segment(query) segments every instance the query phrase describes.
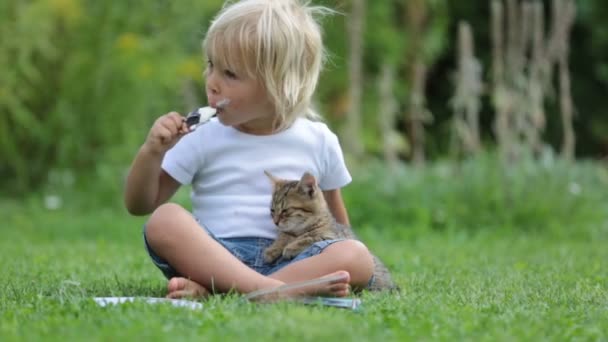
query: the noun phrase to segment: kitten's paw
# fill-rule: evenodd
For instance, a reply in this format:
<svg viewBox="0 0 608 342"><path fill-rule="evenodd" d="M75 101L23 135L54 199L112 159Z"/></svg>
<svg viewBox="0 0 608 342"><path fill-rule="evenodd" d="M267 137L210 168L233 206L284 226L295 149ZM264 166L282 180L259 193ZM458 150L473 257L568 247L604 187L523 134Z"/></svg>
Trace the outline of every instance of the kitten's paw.
<svg viewBox="0 0 608 342"><path fill-rule="evenodd" d="M271 263L273 262L280 256L281 252L280 250L276 249L269 249L271 248L264 250L264 261L267 263Z"/></svg>
<svg viewBox="0 0 608 342"><path fill-rule="evenodd" d="M292 259L298 255L301 251L301 248L290 248L288 247L284 249L282 254L283 258L288 259Z"/></svg>

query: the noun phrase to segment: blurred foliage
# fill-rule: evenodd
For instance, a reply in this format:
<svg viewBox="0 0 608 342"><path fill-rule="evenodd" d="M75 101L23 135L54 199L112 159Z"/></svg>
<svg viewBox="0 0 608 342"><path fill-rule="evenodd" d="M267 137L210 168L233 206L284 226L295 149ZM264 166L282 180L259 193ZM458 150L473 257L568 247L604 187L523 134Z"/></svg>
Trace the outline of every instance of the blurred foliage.
<svg viewBox="0 0 608 342"><path fill-rule="evenodd" d="M577 10L575 23L571 33L569 66L571 74L573 100L575 108L576 152L578 157L606 157L608 153L608 118L605 114L606 100L605 95L608 91L608 66L608 31L602 20L608 12L608 2L597 0L576 1ZM451 113L445 103L453 91L452 82L444 82L450 79L455 67L457 25L459 20L465 20L472 25L475 44L475 52L482 64L486 79L490 79L491 67L490 1L448 1L450 42L439 61L435 65L429 80L428 95L430 107L435 116L435 124L428 128L433 138L428 147L435 157L443 155L447 141ZM542 139L552 146L559 148L562 138L562 129L556 99L551 99L546 103L547 117L547 127ZM490 144L493 140L492 122L493 114L487 93L483 98L481 118L484 137ZM550 16L552 0L540 0L544 5L546 17L545 22L546 31L550 29Z"/></svg>
<svg viewBox="0 0 608 342"><path fill-rule="evenodd" d="M187 6L169 1L137 1L109 2L74 0L38 0L34 1L2 1L0 7L0 114L0 174L13 189L23 190L44 182L52 170L92 170L104 163L127 163L155 118L161 114L176 109L187 111L183 97L184 87L191 81L202 90L202 61L200 44L206 24L221 5L220 1L195 2Z"/></svg>
<svg viewBox="0 0 608 342"><path fill-rule="evenodd" d="M38 188L45 184L51 188L66 182L78 187L93 182L123 186L119 180L155 118L171 110L187 112L194 103L205 103L202 74L204 64L200 44L210 20L223 4L222 0L200 1L135 0L118 2L83 0L25 0L21 1L0 1L0 175L2 192L16 193ZM427 100L436 120L429 128L428 148L430 157L439 158L445 153L451 112L446 104L453 91L450 79L455 67L455 28L459 20L468 20L473 26L477 52L487 72L489 63L489 13L487 1L462 1L428 0L426 4L432 16L431 25L421 47L430 64ZM603 110L608 81L607 50L608 34L602 19L608 10L608 3L598 0L579 2L579 13L572 40L573 95L577 110L578 153L582 156L599 155L608 149L608 121ZM408 69L411 38L408 34L406 18L407 2L402 0L383 2L368 1L365 36L364 138L366 147L374 155L380 150L376 121L378 102L376 79L381 62L396 62L398 72L395 92L401 111L407 106L409 81ZM331 57L320 82L317 101L332 126L340 125L347 110L348 78L345 64L348 51L345 26L348 19L349 1L324 0L315 2L333 7L342 13L324 18L325 40ZM560 129L555 108L549 108L551 116L546 139L552 143L559 143ZM491 109L486 104L482 117L486 140L491 138Z"/></svg>
<svg viewBox="0 0 608 342"><path fill-rule="evenodd" d="M580 236L584 232L595 231L602 222L608 223L608 195L605 190L608 185L608 168L593 162L568 163L556 158L550 153L545 155L540 163L532 161L509 168L502 168L494 155L486 154L459 163L452 161L439 161L426 168L405 167L391 172L381 163L370 163L363 169L358 170L354 182L342 191L353 226L357 229L371 228L378 231L393 231L393 227L407 227L401 234L407 236L431 230L438 231L465 230L469 231L496 230L511 232L545 233L569 236Z"/></svg>
<svg viewBox="0 0 608 342"><path fill-rule="evenodd" d="M511 168L502 168L495 155L487 154L457 163L449 160L438 161L424 168L406 166L392 170L378 160L353 169L353 182L343 189L342 194L349 213L350 221L356 232L369 231L379 234L388 234L401 241L430 232L465 232L498 231L506 234L517 233L542 234L563 238L587 238L600 234L605 237L608 227L608 168L596 162L567 163L547 153L540 162L521 163ZM53 184L28 194L24 200L0 197L0 209L7 211L20 206L36 211L81 212L98 212L127 213L122 202L122 185L113 176L123 169L107 165L102 168L96 181L75 187L70 178L63 174L53 173ZM189 187L182 187L171 200L190 209Z"/></svg>

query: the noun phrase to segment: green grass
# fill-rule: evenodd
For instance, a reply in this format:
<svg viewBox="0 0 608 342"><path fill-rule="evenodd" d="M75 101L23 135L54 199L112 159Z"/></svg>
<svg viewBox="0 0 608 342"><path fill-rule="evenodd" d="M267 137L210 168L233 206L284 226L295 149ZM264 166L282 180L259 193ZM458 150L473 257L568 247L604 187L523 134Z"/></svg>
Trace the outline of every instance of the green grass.
<svg viewBox="0 0 608 342"><path fill-rule="evenodd" d="M498 223L481 227L488 214L481 219L457 214L471 211L464 203L483 205L481 191L484 185L470 186L475 180L465 180L472 190L467 192L451 178L442 184L412 171L407 185L401 185L403 203L409 201L401 215L395 202L376 203L388 192L368 189L365 181L355 184L345 195L351 212L369 210L359 204L367 202L371 208L393 205L394 212L366 216L354 215L359 234L372 250L384 260L402 289L401 294L365 293L361 295L363 306L359 312L286 303L269 305L247 303L237 296L217 297L203 302L204 308L200 311L139 303L102 308L90 299L97 296L164 296L165 280L148 259L141 240L141 229L144 219L130 217L117 205L103 205L83 195L66 195L64 208L52 211L44 209L38 196L34 195L23 201L0 199L0 214L3 220L0 244L0 340L121 340L125 339L178 340L364 340L368 341L437 340L531 340L607 340L608 336L608 215L605 202L597 201L606 197L601 178L580 177L584 191L562 225L541 210L532 225L551 221L551 229L499 229L512 223L513 212L525 212L524 206L563 208L571 199L556 198L548 188L544 204L530 204L524 201L496 217ZM420 228L433 220L432 211L440 207L441 200L446 222L457 221L440 227ZM418 204L411 204L415 192L423 197ZM545 181L561 182L560 175ZM479 223L480 227L472 228L467 223ZM558 217L566 217L565 213L555 212Z"/></svg>

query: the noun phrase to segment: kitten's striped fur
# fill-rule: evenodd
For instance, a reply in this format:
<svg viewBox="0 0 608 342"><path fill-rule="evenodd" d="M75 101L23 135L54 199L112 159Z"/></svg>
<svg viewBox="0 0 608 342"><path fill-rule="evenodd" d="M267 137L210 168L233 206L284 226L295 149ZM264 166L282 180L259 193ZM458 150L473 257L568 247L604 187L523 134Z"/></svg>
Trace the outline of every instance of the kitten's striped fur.
<svg viewBox="0 0 608 342"><path fill-rule="evenodd" d="M300 180L284 180L275 177L265 170L265 173L273 183L273 192L271 206L271 215L279 232L277 239L264 252L265 261L270 263L281 257L291 259L315 242L330 239L335 239L337 236L334 230L335 222L333 217L328 208L321 190L318 186L315 178L308 172L304 173Z"/></svg>
<svg viewBox="0 0 608 342"><path fill-rule="evenodd" d="M271 207L271 214L279 232L277 240L265 250L264 257L267 262L271 262L282 256L288 259L292 258L316 241L338 238L359 240L349 226L337 224L329 211L321 190L318 186L315 179L312 175L305 173L300 180L285 180L279 179L265 171L266 175L270 178L273 184L273 193ZM399 291L399 287L394 283L389 271L377 256L374 256L374 280L367 289L372 291L389 290Z"/></svg>

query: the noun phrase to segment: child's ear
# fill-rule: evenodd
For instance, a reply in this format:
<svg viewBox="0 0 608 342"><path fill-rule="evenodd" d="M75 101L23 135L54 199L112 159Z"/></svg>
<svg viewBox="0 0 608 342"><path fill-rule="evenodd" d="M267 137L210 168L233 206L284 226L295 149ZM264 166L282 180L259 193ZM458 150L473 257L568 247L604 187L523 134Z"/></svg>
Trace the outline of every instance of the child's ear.
<svg viewBox="0 0 608 342"><path fill-rule="evenodd" d="M308 172L305 172L301 178L301 179L298 184L298 188L299 188L301 192L307 195L312 198L315 193L317 189L317 184L316 180L314 176Z"/></svg>

